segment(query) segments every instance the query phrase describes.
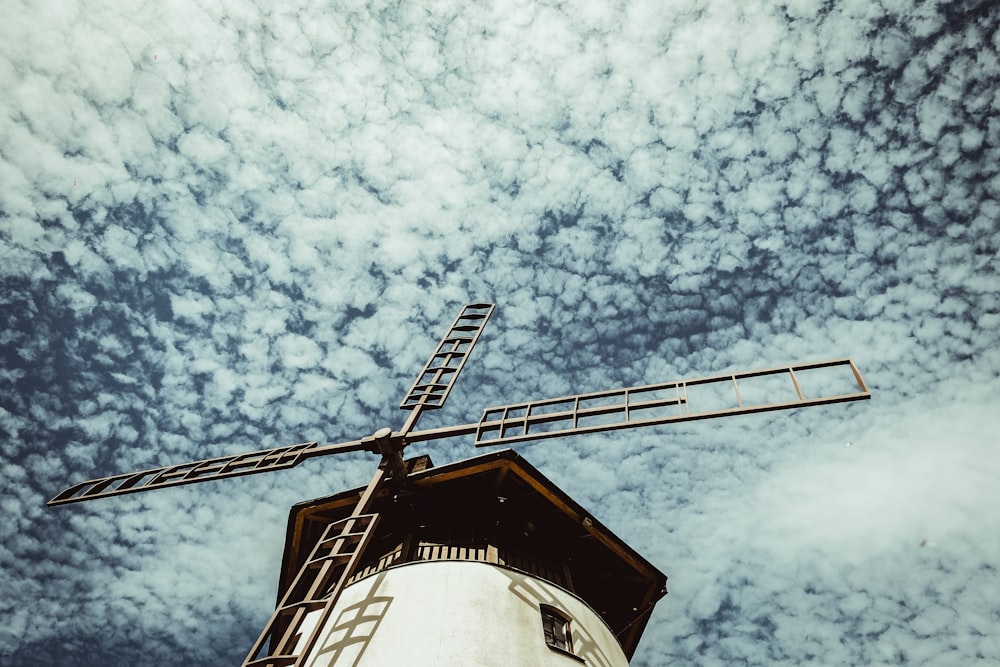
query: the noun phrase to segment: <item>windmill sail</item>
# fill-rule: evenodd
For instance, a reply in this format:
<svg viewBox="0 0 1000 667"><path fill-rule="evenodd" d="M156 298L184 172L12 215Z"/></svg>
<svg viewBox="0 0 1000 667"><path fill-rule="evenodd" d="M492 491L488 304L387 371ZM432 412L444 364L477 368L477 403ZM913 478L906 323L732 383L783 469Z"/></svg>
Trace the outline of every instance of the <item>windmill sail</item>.
<svg viewBox="0 0 1000 667"><path fill-rule="evenodd" d="M261 473L290 468L308 458L329 454L361 450L367 448L367 443L360 440L343 443L321 446L315 441L283 447L215 458L89 480L72 486L62 491L46 504L51 506L193 483L203 481Z"/></svg>
<svg viewBox="0 0 1000 667"><path fill-rule="evenodd" d="M475 430L477 447L503 445L533 440L669 423L868 399L871 395L854 362L848 358L727 374L512 404L487 408ZM851 370L850 385L823 372L822 382L814 383L815 393L804 393L801 375L846 368ZM740 385L754 384L750 393Z"/></svg>
<svg viewBox="0 0 1000 667"><path fill-rule="evenodd" d="M495 307L494 304L469 304L463 308L447 332L400 404L400 409L436 409L442 406Z"/></svg>

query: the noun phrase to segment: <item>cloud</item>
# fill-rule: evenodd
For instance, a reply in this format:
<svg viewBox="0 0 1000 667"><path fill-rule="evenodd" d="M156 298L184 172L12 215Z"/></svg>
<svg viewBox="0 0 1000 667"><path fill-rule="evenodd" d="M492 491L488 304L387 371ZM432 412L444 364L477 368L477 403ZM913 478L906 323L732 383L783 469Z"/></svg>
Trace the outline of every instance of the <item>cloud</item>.
<svg viewBox="0 0 1000 667"><path fill-rule="evenodd" d="M872 403L571 439L524 447L525 456L671 575L671 592L655 612L635 664L798 664L819 655L834 663L966 663L998 657L988 624L998 611L988 595L1000 553L987 505L995 504L992 403L997 381L998 124L994 115L1000 59L996 9L988 4L822 3L608 2L414 7L214 4L182 0L123 12L107 3L11 6L0 32L0 224L0 434L2 600L8 600L0 661L65 664L234 662L272 611L285 508L297 501L365 483L374 461L361 455L311 462L290 471L46 510L40 502L74 480L313 439L338 442L403 422L396 404L462 302L496 301L499 307L445 409L421 418L428 427L475 421L484 406L851 354L875 389ZM425 443L438 464L474 454L466 442Z"/></svg>

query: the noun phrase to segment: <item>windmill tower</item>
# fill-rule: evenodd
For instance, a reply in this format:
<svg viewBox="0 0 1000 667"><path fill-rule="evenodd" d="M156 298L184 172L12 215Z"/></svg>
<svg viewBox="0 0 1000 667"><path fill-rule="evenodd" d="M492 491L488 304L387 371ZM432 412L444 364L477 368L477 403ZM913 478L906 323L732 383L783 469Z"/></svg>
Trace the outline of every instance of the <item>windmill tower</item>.
<svg viewBox="0 0 1000 667"><path fill-rule="evenodd" d="M776 367L486 408L478 422L426 430L415 429L421 412L442 406L495 307L490 303L464 306L399 406L410 414L398 432L385 427L360 440L323 445L313 442L96 479L71 486L48 502L55 505L291 467L308 458L363 449L381 455L381 463L367 487L297 504L290 512L276 610L243 663L245 667L295 667L414 665L499 667L586 664L608 667L627 667L654 605L666 592L666 577L511 449L434 468L426 456L403 460L403 448L420 441L473 434L478 447L732 415L868 399L871 394L850 358ZM850 386L829 380L829 372L850 371Z"/></svg>
<svg viewBox="0 0 1000 667"><path fill-rule="evenodd" d="M508 449L436 468L427 466L426 456L414 460L406 484L397 490L387 486L372 500L371 511L380 520L338 601L318 626L323 610L304 615L297 629L287 624L301 600L290 599L313 579L295 581L304 565L331 552L320 546L328 526L348 520L362 489L301 503L291 509L279 588L286 596L278 603L289 611L274 618L275 630L264 636L271 643L290 631L297 644L289 652L296 655L312 640L310 665L473 665L489 667L568 665L567 657L578 657L590 665L627 666L654 603L665 594L665 576L606 528L517 454Z"/></svg>

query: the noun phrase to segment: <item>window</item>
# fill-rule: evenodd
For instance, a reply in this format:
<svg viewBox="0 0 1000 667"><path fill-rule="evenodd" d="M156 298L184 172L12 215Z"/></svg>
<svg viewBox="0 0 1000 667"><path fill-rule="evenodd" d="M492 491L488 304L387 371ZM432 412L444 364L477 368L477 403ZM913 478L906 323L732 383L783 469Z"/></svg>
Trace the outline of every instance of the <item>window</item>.
<svg viewBox="0 0 1000 667"><path fill-rule="evenodd" d="M570 619L556 608L542 604L540 608L542 620L543 632L546 643L549 647L566 653L573 654L571 623Z"/></svg>

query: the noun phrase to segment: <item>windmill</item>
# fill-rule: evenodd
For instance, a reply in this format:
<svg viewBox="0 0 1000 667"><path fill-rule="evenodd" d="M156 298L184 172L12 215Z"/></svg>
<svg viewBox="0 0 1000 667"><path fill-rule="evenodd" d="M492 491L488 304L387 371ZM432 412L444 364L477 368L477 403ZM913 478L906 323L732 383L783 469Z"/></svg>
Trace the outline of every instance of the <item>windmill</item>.
<svg viewBox="0 0 1000 667"><path fill-rule="evenodd" d="M413 443L472 434L476 447L492 447L542 439L867 399L871 395L854 361L843 359L782 366L489 407L476 422L423 430L416 429L421 413L443 405L496 306L477 303L464 305L400 404L409 414L400 429L382 428L359 440L321 445L311 442L94 479L70 486L47 503L52 506L205 481L290 468L309 458L356 451L378 453L382 460L367 487L296 505L291 512L276 609L244 662L244 667L392 664L419 664L412 656L429 634L436 633L435 655L422 664L545 665L572 658L599 665L627 665L654 604L665 594L666 577L510 449L434 468L426 456L403 460L402 451ZM803 391L803 377L823 376L817 392ZM847 373L852 382L829 382L829 373Z"/></svg>

